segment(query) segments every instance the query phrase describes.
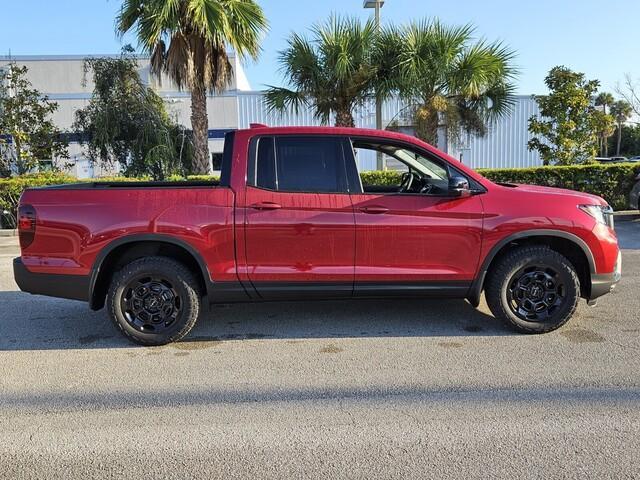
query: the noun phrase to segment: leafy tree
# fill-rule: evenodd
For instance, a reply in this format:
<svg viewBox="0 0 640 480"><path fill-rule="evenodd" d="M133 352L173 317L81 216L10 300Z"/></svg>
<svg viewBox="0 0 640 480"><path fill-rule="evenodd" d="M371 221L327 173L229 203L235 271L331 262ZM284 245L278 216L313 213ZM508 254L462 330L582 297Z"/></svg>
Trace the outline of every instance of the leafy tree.
<svg viewBox="0 0 640 480"><path fill-rule="evenodd" d="M612 105L614 104L615 100L612 94L607 92L602 92L595 98L595 105L603 107L603 112L606 116L608 114ZM613 128L604 128L600 130L600 154L605 157L608 157L608 139L613 133ZM601 124L606 127L607 125Z"/></svg>
<svg viewBox="0 0 640 480"><path fill-rule="evenodd" d="M87 147L89 159L109 164L119 163L126 176L150 175L155 179L163 179L173 174L185 175L190 168L192 149L190 136L183 128L171 120L160 97L143 83L138 73L138 64L130 48L125 48L120 58L90 58L85 61L85 75L91 72L95 86L91 99L86 107L76 112L74 127Z"/></svg>
<svg viewBox="0 0 640 480"><path fill-rule="evenodd" d="M233 77L232 67L226 52L229 45L241 57L257 58L260 50L259 43L261 34L267 28L267 22L259 5L254 0L125 0L117 19L117 30L122 34L134 29L141 45L145 51L151 54L151 70L159 78L163 72L181 89L187 87L191 93L191 121L194 139L194 171L201 174L209 173L207 92L221 92L229 85Z"/></svg>
<svg viewBox="0 0 640 480"><path fill-rule="evenodd" d="M0 135L2 135L2 161L0 167L0 172L4 176L9 175L13 167L20 174L28 172L38 166L38 160L57 158L68 158L67 144L60 132L51 119L52 114L57 110L58 104L49 100L46 96L33 87L27 77L28 67L11 64L6 72L0 74L0 85L4 85L0 92Z"/></svg>
<svg viewBox="0 0 640 480"><path fill-rule="evenodd" d="M324 123L328 123L332 114L335 114L335 126L354 127L354 121L352 113L353 108L371 96L377 76L377 69L372 63L372 53L375 40L375 25L371 20L362 25L358 19L332 16L326 23L313 26L311 39L293 33L288 40L288 47L280 52L279 61L284 74L291 84L290 88L270 86L266 93L266 104L269 109L281 111L293 107L296 111L303 105L309 105L314 108L316 117Z"/></svg>
<svg viewBox="0 0 640 480"><path fill-rule="evenodd" d="M629 157L640 155L640 125L633 125L623 124L621 130L621 139L620 154ZM618 138L612 137L609 140L611 144L610 147L612 150L616 147L617 139Z"/></svg>
<svg viewBox="0 0 640 480"><path fill-rule="evenodd" d="M623 100L619 100L612 104L611 109L611 114L614 118L616 123L617 134L616 155L620 155L621 144L622 136L622 126L630 117L633 112L633 108L627 101Z"/></svg>
<svg viewBox="0 0 640 480"><path fill-rule="evenodd" d="M512 81L517 73L513 63L514 53L500 43L473 42L473 26L452 27L446 26L437 21L421 20L404 27L390 27L381 34L377 51L377 63L383 66L391 64L393 68L384 68L392 78L383 87L383 91L395 90L412 106L417 136L430 143L436 144L439 124L443 121L450 136L456 136L460 130L483 136L489 123L511 112L514 88Z"/></svg>
<svg viewBox="0 0 640 480"><path fill-rule="evenodd" d="M545 83L550 91L549 95L535 97L540 109L540 118L534 116L529 119L529 131L536 136L528 142L529 150L538 150L546 166L552 163L563 165L586 161L595 157L598 147L598 134L603 131L602 117L594 113L596 109L592 106L592 99L599 86L598 80L586 80L584 74L573 71L563 66L552 68L545 79Z"/></svg>

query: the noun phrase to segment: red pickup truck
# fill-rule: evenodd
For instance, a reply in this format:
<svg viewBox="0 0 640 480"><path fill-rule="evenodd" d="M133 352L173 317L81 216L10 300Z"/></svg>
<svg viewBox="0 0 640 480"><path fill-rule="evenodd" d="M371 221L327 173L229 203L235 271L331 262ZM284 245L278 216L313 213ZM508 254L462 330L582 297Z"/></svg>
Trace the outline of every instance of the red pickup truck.
<svg viewBox="0 0 640 480"><path fill-rule="evenodd" d="M581 296L591 302L610 291L621 276L621 259L610 206L598 196L553 188L493 183L449 156L412 137L392 132L356 129L304 127L272 128L259 126L226 134L220 182L192 182L88 183L29 189L21 197L19 212L20 257L14 260L14 276L21 290L32 293L88 301L92 310L106 306L115 325L131 340L146 345L164 344L184 337L194 325L206 302L219 303L306 299L378 297L460 297L477 307L483 290L492 313L524 333L542 333L558 328L571 317ZM382 154L390 166L402 172L396 185L369 185L360 174L362 164Z"/></svg>

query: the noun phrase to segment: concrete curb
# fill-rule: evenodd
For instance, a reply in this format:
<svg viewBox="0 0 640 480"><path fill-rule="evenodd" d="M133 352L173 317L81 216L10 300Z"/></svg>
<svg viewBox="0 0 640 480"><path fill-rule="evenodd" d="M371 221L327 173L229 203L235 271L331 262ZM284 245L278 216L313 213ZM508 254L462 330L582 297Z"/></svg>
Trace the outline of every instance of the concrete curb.
<svg viewBox="0 0 640 480"><path fill-rule="evenodd" d="M17 230L15 229L0 229L0 237L12 237L17 236Z"/></svg>
<svg viewBox="0 0 640 480"><path fill-rule="evenodd" d="M636 210L626 210L624 211L618 211L614 212L614 215L615 221L630 221L640 219L640 211Z"/></svg>

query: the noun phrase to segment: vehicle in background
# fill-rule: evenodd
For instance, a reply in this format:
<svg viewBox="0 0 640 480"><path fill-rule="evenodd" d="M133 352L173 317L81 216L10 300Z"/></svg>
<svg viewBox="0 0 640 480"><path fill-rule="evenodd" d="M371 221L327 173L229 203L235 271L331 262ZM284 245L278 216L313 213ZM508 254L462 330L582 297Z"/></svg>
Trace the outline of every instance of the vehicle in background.
<svg viewBox="0 0 640 480"><path fill-rule="evenodd" d="M595 160L601 163L624 163L629 161L630 160L623 156L615 156L611 157L595 157Z"/></svg>
<svg viewBox="0 0 640 480"><path fill-rule="evenodd" d="M191 329L207 303L390 297L401 307L403 297L465 298L477 307L483 290L492 313L523 333L544 333L558 328L571 318L581 297L592 303L613 288L621 276L621 259L610 206L599 196L548 187L494 183L442 152L416 138L393 132L347 128L257 126L226 135L220 182L189 182L89 183L28 189L21 196L18 219L21 256L14 261L14 277L22 291L87 301L93 310L106 306L114 325L131 340L146 345L158 345L182 339ZM384 155L404 167L397 183L383 186L364 183L357 166L366 155Z"/></svg>

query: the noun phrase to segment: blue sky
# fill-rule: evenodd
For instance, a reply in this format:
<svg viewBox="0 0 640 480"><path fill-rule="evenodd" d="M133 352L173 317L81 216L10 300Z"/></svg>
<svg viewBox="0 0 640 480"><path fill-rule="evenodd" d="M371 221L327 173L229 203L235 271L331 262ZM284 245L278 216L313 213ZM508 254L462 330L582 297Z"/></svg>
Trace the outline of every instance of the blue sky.
<svg viewBox="0 0 640 480"><path fill-rule="evenodd" d="M517 52L517 63L521 71L517 82L520 94L545 93L543 78L551 67L561 64L586 73L588 77L601 80L603 89L612 90L627 72L640 78L640 0L481 0L387 0L382 10L383 22L401 23L418 18L435 16L450 24L474 23L478 35L493 40L500 39ZM0 4L0 54L84 54L117 53L123 43L135 42L133 38L117 39L114 33L114 17L120 6L120 0L22 0L18 2L3 0ZM333 12L366 18L373 11L362 9L362 0L259 0L270 22L270 30L263 43L264 50L259 62L246 64L247 77L255 90L266 84L282 84L283 80L278 73L277 51L284 47L287 35L292 31L303 31L315 22L325 19Z"/></svg>

